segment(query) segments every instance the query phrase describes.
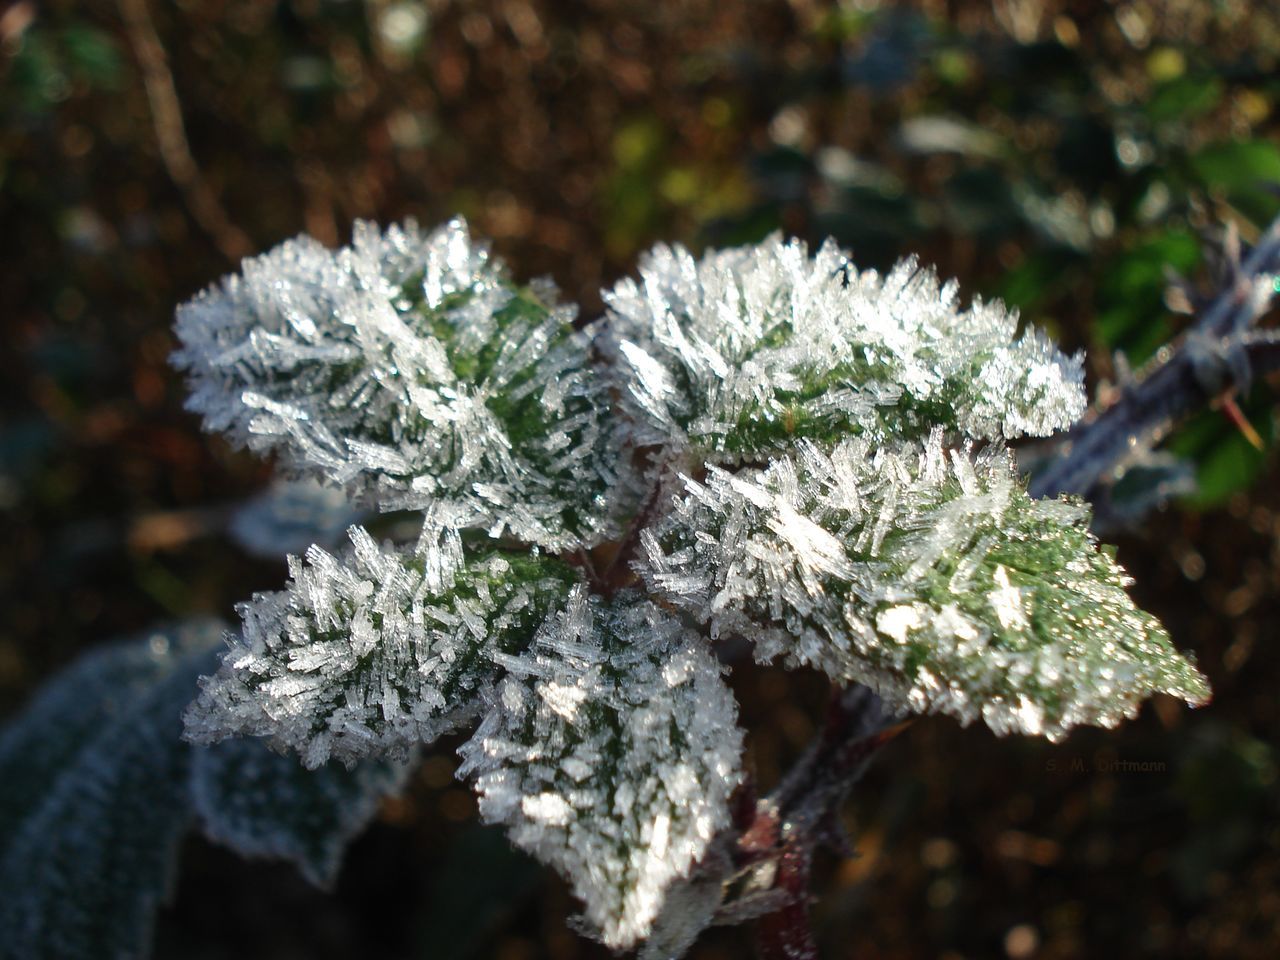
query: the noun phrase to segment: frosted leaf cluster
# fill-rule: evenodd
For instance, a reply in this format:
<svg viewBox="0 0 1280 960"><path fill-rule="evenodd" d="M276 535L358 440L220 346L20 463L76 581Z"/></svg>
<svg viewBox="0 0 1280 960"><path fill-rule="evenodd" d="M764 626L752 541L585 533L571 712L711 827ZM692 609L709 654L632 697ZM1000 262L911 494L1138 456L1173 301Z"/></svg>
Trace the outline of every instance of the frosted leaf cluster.
<svg viewBox="0 0 1280 960"><path fill-rule="evenodd" d="M241 271L177 309L176 331L182 344L174 363L190 375L189 408L203 415L206 429L225 432L236 445L276 452L285 469L345 486L373 505L398 507L450 502L467 522L559 550L611 535L621 487L603 383L591 356L591 334L573 329L574 308L557 305L549 283L517 287L485 247L472 243L464 222L458 219L428 234L411 222L385 230L359 221L350 247L332 250L304 235L243 263Z"/></svg>
<svg viewBox="0 0 1280 960"><path fill-rule="evenodd" d="M1076 724L1113 726L1156 691L1199 704L1208 698L1208 685L1192 664L1179 655L1156 620L1135 607L1125 591L1127 579L1110 554L1099 550L1087 529L1088 507L1065 500L1034 500L1025 493L1008 453L995 447L977 456L946 449L937 431L927 441L877 448L861 437L840 442L828 453L806 440L765 469L730 473L712 466L704 482L686 479L686 492L657 528L644 534L645 557L638 565L652 591L708 623L712 636L735 634L754 640L757 658L818 667L838 681L865 683L903 710L949 713L965 723L980 717L997 733L1020 732L1058 739Z"/></svg>
<svg viewBox="0 0 1280 960"><path fill-rule="evenodd" d="M357 224L352 245L334 252L305 237L283 244L178 310L179 354L206 426L379 508L419 511L423 530L417 546L380 545L359 526L338 554L313 546L291 562L288 588L241 605L243 627L185 715L187 737L203 745L250 735L318 770L397 757L483 716L459 774L474 779L484 819L506 825L514 842L562 871L584 903L585 924L613 949L653 938L646 956L678 955L721 908L730 793L739 782L742 737L711 641L733 633L753 640L758 658L820 668L838 682L870 685L895 709L984 719L993 730L1059 737L1076 724L1113 725L1155 690L1202 703L1208 688L1154 620L1132 606L1123 573L1089 536L1084 506L1027 496L1003 441L1065 428L1084 410L1081 366L997 303L959 307L957 287L906 259L886 275L858 271L832 242L816 251L780 238L696 258L680 247L659 246L606 296L607 317L580 329L547 285L519 286L457 220L431 232ZM368 814L379 770L309 781L305 770L223 745L207 753L205 824L248 851L290 856L323 880L337 863L325 836L346 837ZM232 782L305 785L316 815L260 792L234 796ZM364 804L352 820L342 814L351 792Z"/></svg>
<svg viewBox="0 0 1280 960"><path fill-rule="evenodd" d="M312 769L333 758L349 764L362 757L387 753L400 756L475 717L483 706L481 694L497 677L496 657L525 646L550 607L566 590L572 574L558 561L524 555L489 554L464 563L456 530L442 548L434 545L422 555L379 546L362 528L352 527L351 548L338 557L314 546L303 560L290 558L290 583L285 591L261 594L239 608L243 623L217 673L203 681L200 694L186 714L187 737L202 744L242 735L264 737L278 749L296 751Z"/></svg>
<svg viewBox="0 0 1280 960"><path fill-rule="evenodd" d="M1049 434L1072 423L1085 409L1081 359L1064 357L1035 329L1015 340L1017 317L997 301L959 309L957 283L940 285L934 273L908 258L883 277L873 271L858 272L832 241L811 257L804 243L775 236L756 246L710 252L698 260L682 247L657 246L640 264L640 280L624 279L607 296L609 349L615 360L614 373L639 442L657 444L678 452L691 447L701 459L717 462L752 459L778 452L803 438L830 443L852 433L878 440L924 436L940 425L951 434L990 439Z"/></svg>
<svg viewBox="0 0 1280 960"><path fill-rule="evenodd" d="M736 704L707 641L638 593L624 593L605 601L576 587L564 610L548 620L525 655L506 659L508 672L475 736L459 750L465 760L459 776L474 777L484 820L507 825L513 843L563 871L585 904L584 919L606 945L628 949L647 936L672 886L686 879L715 836L729 822L728 797L738 782L742 735L736 724Z"/></svg>

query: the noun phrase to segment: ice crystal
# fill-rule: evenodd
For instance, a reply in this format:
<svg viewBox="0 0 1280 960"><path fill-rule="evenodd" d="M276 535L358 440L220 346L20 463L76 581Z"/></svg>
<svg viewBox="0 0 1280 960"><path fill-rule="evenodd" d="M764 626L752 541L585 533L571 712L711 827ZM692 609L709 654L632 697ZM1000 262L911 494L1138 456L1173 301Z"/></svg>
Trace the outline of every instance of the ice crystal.
<svg viewBox="0 0 1280 960"><path fill-rule="evenodd" d="M657 530L645 534L646 557L639 565L653 591L709 623L713 635L739 634L755 641L758 658L819 667L839 681L866 683L902 710L950 713L966 724L980 716L998 734L1015 731L1059 738L1078 723L1111 726L1136 712L1139 701L1158 690L1197 704L1208 698L1205 679L1175 650L1157 620L1135 608L1124 589L1128 580L1108 552L1099 551L1087 529L1088 507L1068 500L1033 500L1026 494L1007 453L996 448L975 456L945 448L937 430L927 441L876 448L864 438L845 440L828 453L807 441L763 470L734 474L712 467L704 483L687 480L687 492Z"/></svg>
<svg viewBox="0 0 1280 960"><path fill-rule="evenodd" d="M940 285L935 275L908 258L883 277L872 271L859 273L832 241L811 257L804 243L775 236L756 246L710 252L698 260L682 247L656 246L640 264L641 280L624 279L608 295L608 337L623 400L633 420L636 442L693 451L714 462L769 456L803 438L832 442L853 432L875 439L923 437L936 425L978 439L1047 434L1071 423L1084 409L1081 359L1064 357L1035 329L1015 340L1017 317L996 301L959 310L957 284Z"/></svg>
<svg viewBox="0 0 1280 960"><path fill-rule="evenodd" d="M190 409L203 414L206 429L225 431L236 445L276 452L286 469L345 485L366 501L386 506L423 506L436 500L458 504L469 522L559 550L610 535L620 491L606 395L591 356L591 334L573 329L574 308L557 305L549 283L517 287L485 247L473 243L462 220L425 234L413 222L383 230L357 222L351 246L334 251L303 235L243 264L242 271L178 308L176 328L182 344L174 363L190 373Z"/></svg>
<svg viewBox="0 0 1280 960"><path fill-rule="evenodd" d="M206 679L186 718L187 737L203 744L238 735L262 736L281 750L297 750L307 767L316 767L333 758L347 763L384 752L398 757L475 717L483 706L481 694L497 677L496 657L522 649L541 622L550 603L563 595L574 574L558 561L534 556L487 554L467 562L456 530L444 535L444 547L432 544L421 554L379 546L362 528L352 527L352 547L338 557L314 546L303 560L290 558L291 582L285 591L260 594L239 609L244 622L216 674Z"/></svg>
<svg viewBox="0 0 1280 960"><path fill-rule="evenodd" d="M475 777L483 819L507 825L513 842L561 870L584 902L586 922L609 947L628 948L647 936L673 886L679 890L719 830L728 824L727 798L738 781L741 744L734 699L721 678L721 668L705 640L638 593L622 593L609 600L591 596L575 587L564 610L548 620L524 656L503 658L508 670L477 733L460 751L465 761L458 775Z"/></svg>

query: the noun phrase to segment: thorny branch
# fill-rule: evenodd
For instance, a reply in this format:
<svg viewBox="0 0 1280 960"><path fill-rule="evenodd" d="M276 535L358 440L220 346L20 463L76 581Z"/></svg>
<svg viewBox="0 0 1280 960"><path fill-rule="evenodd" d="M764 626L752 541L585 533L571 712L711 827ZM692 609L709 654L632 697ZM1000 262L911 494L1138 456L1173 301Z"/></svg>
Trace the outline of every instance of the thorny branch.
<svg viewBox="0 0 1280 960"><path fill-rule="evenodd" d="M1178 343L1160 352L1106 407L1064 435L1049 456L1054 458L1030 480L1030 491L1036 498L1065 493L1095 500L1131 459L1160 442L1177 423L1220 398L1248 388L1253 377L1280 372L1280 333L1255 327L1280 292L1280 217L1276 218L1245 257L1232 231L1225 245L1227 276L1224 287L1201 313L1199 320ZM779 785L742 818L734 852L738 865L757 880L751 895L772 910L760 919L758 944L765 960L809 960L817 956L808 911L810 866L813 852L822 843L848 849L837 818L840 806L879 748L904 726L888 727L878 698L863 687L851 687L834 695L825 727ZM725 914L743 908L727 903Z"/></svg>
<svg viewBox="0 0 1280 960"><path fill-rule="evenodd" d="M1241 260L1237 244L1228 243L1227 283L1196 324L1176 346L1163 351L1125 387L1111 405L1069 431L1055 446L1056 459L1032 478L1029 492L1038 498L1068 492L1091 500L1105 482L1138 453L1161 441L1175 424L1221 395L1248 388L1252 376L1280 370L1280 343L1275 332L1258 330L1254 326L1276 297L1276 271L1280 269L1280 216L1266 229L1249 255Z"/></svg>

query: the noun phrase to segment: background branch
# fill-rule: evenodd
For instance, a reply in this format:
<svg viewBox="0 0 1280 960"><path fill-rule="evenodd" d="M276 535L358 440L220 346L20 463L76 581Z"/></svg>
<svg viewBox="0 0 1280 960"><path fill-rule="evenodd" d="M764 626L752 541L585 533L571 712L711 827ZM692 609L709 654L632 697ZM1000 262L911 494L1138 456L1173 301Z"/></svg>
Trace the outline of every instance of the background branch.
<svg viewBox="0 0 1280 960"><path fill-rule="evenodd" d="M249 237L232 222L194 159L186 134L180 103L166 53L153 24L145 0L117 0L130 42L141 69L161 159L168 174L181 191L190 214L228 260L237 263L254 251Z"/></svg>
<svg viewBox="0 0 1280 960"><path fill-rule="evenodd" d="M1253 376L1274 372L1280 365L1280 349L1274 333L1255 330L1256 321L1268 311L1277 293L1275 271L1280 268L1280 220L1275 219L1246 258L1241 260L1237 243L1227 244L1227 283L1194 326L1172 350L1161 350L1109 406L1079 424L1052 446L1053 459L1033 475L1029 488L1032 496L1043 497L1066 493L1092 500L1097 488L1141 451L1147 451L1166 436L1173 426L1224 393L1247 389Z"/></svg>

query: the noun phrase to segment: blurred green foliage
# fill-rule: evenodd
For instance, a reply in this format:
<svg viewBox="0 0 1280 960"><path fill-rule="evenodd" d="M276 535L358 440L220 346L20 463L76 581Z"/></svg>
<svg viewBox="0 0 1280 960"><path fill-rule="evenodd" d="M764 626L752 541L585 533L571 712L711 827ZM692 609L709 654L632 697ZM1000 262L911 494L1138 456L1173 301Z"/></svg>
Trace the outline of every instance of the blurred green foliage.
<svg viewBox="0 0 1280 960"><path fill-rule="evenodd" d="M57 105L71 97L78 86L91 91L110 92L118 90L124 81L125 65L120 49L114 39L104 31L86 24L73 22L59 29L29 29L16 47L9 65L7 105L12 107L19 116L25 114L32 119L41 119L56 109Z"/></svg>

